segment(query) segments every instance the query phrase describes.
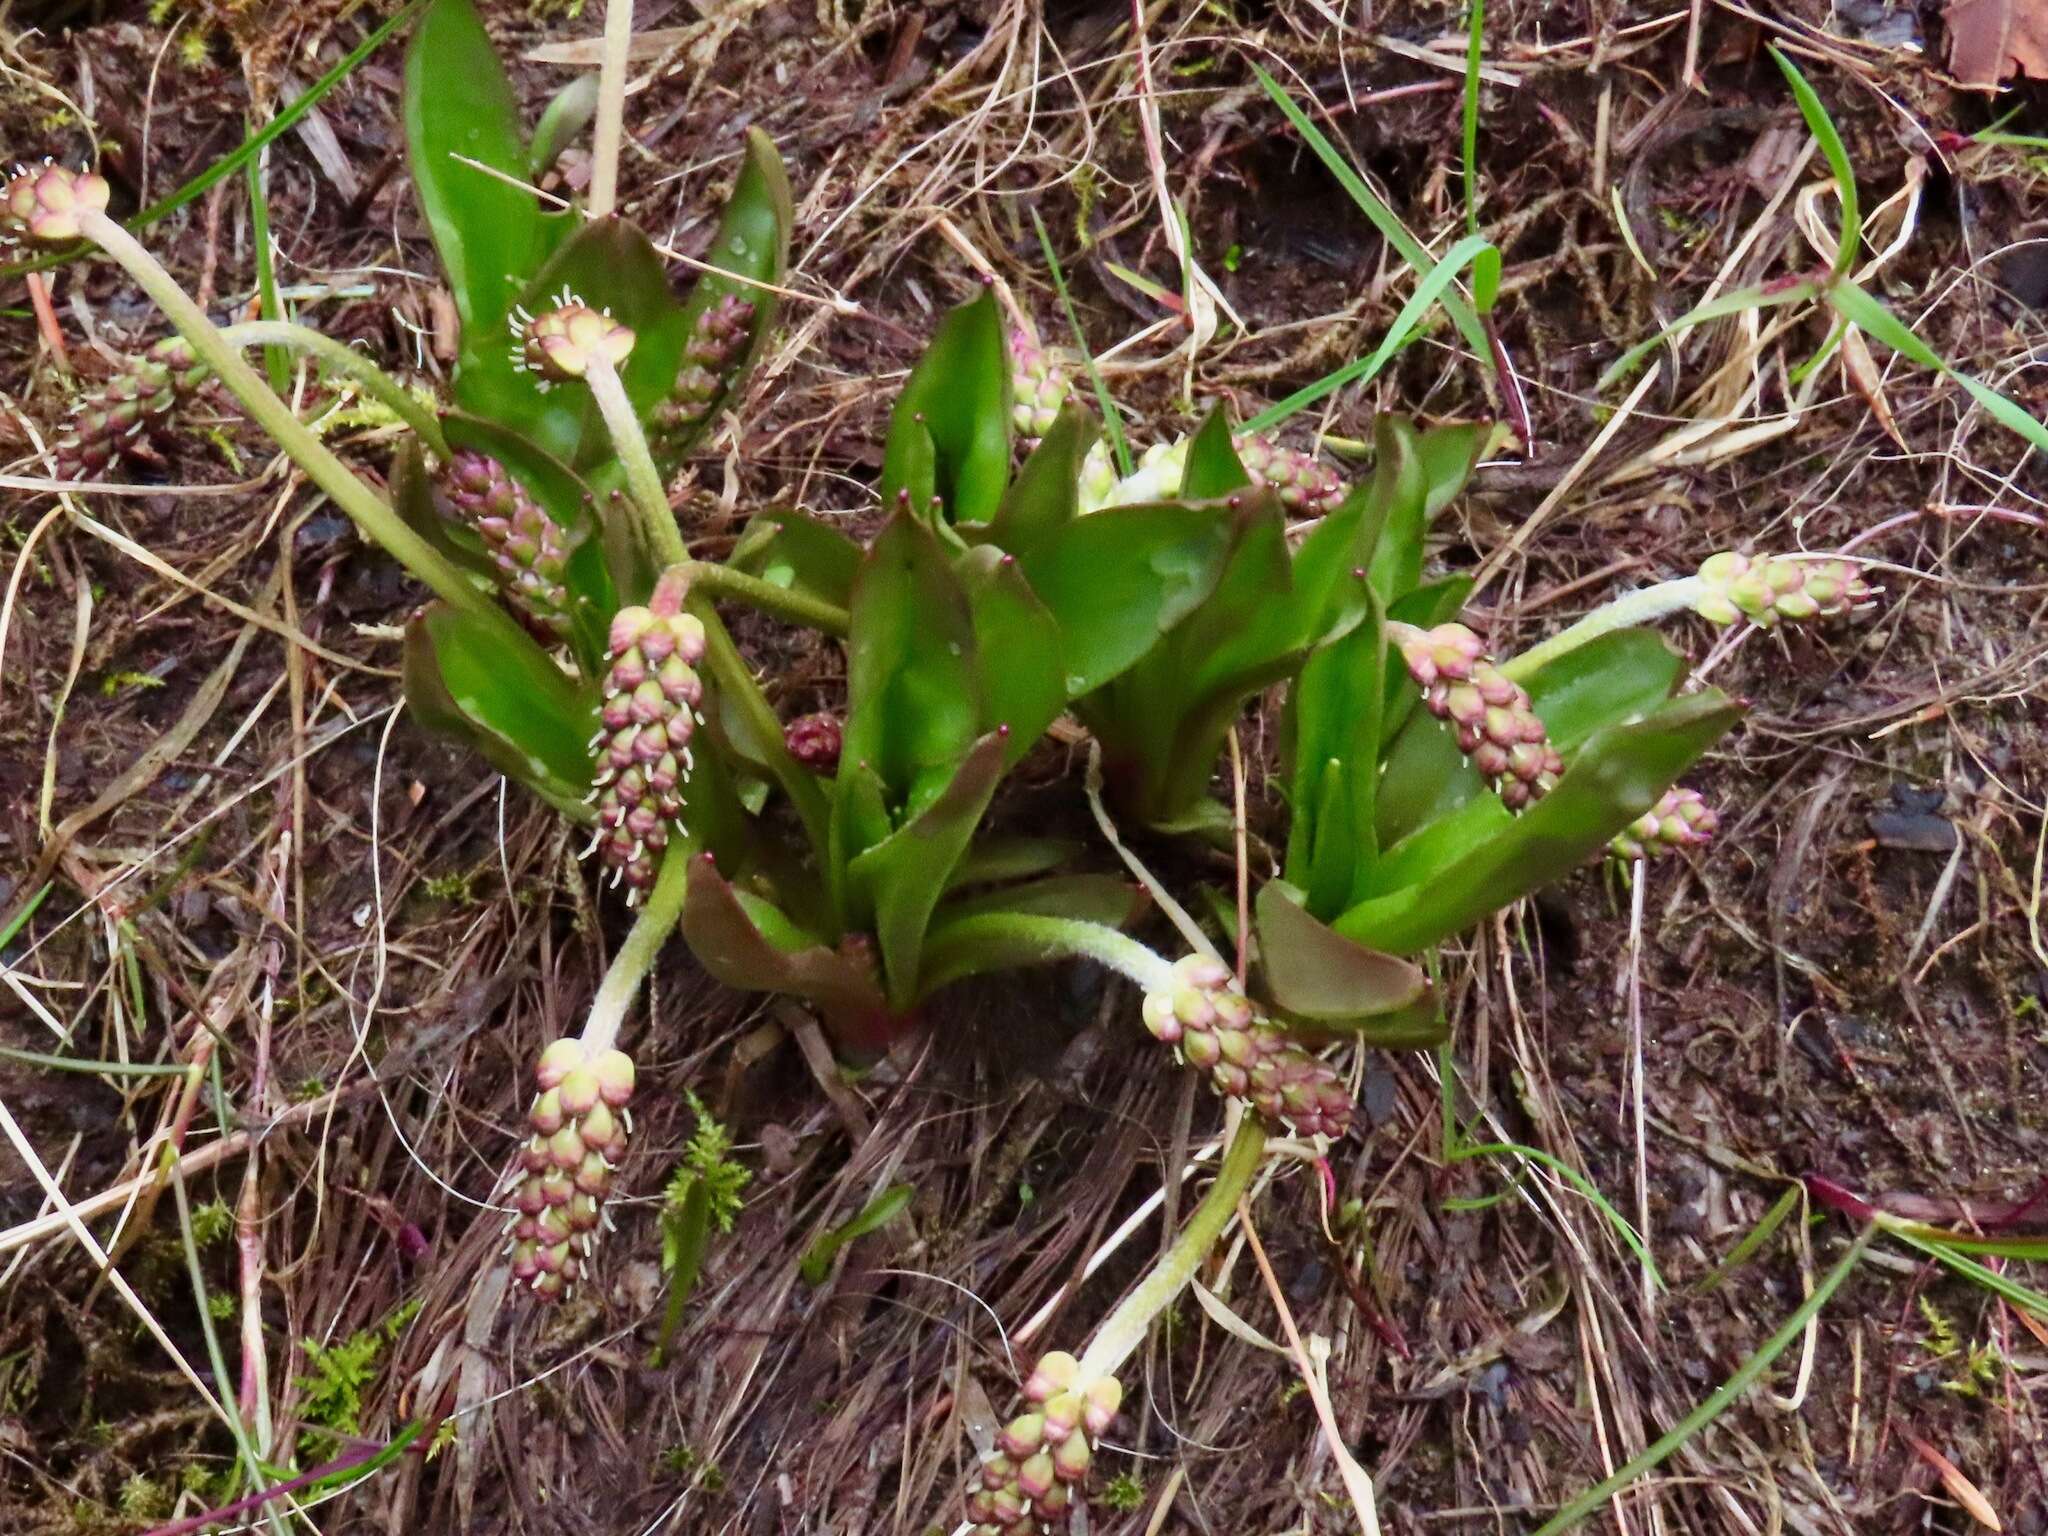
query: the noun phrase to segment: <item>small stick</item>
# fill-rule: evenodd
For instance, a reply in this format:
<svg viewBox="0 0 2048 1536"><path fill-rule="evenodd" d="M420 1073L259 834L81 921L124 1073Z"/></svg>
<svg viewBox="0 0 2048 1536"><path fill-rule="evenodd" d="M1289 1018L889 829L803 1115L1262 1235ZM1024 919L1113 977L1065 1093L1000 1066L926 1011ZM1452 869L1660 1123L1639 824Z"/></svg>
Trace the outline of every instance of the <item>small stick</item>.
<svg viewBox="0 0 2048 1536"><path fill-rule="evenodd" d="M58 368L67 375L73 372L65 339L54 308L46 279L39 271L26 274L26 283L40 335Z"/></svg>

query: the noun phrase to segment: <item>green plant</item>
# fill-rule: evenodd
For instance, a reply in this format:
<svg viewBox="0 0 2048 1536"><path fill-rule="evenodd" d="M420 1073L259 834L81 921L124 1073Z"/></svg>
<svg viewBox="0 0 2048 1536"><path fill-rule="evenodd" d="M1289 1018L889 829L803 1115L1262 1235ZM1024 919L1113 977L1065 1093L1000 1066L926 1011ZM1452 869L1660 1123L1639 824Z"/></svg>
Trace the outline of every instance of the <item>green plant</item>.
<svg viewBox="0 0 2048 1536"><path fill-rule="evenodd" d="M752 1171L731 1158L731 1137L727 1128L706 1110L695 1095L685 1092L697 1126L665 1191L661 1220L661 1268L669 1289L662 1326L653 1354L653 1363L661 1363L699 1276L712 1233L729 1234L741 1206L743 1192L752 1179Z"/></svg>

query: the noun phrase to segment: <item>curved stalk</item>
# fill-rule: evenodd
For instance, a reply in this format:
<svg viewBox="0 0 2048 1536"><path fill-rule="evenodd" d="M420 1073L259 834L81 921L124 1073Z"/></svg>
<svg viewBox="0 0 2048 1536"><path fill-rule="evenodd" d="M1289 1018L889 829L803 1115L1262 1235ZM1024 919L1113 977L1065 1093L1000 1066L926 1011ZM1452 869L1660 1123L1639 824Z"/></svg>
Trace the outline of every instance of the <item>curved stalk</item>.
<svg viewBox="0 0 2048 1536"><path fill-rule="evenodd" d="M584 374L626 475L628 497L644 540L660 565L673 566L690 558L644 435L616 368L602 355L590 357Z"/></svg>
<svg viewBox="0 0 2048 1536"><path fill-rule="evenodd" d="M668 851L630 932L609 967L594 998L581 1037L593 1054L614 1047L626 1014L671 932L679 921L686 895L689 850L679 844Z"/></svg>
<svg viewBox="0 0 2048 1536"><path fill-rule="evenodd" d="M1170 1249L1100 1327L1080 1360L1078 1379L1085 1383L1113 1375L1143 1340L1155 1318L1173 1303L1222 1235L1262 1161L1268 1135L1256 1115L1245 1113L1219 1167L1216 1179Z"/></svg>
<svg viewBox="0 0 2048 1536"><path fill-rule="evenodd" d="M950 981L991 969L1006 969L1021 963L1085 957L1123 975L1148 993L1167 989L1174 984L1173 965L1139 941L1119 931L1091 921L1018 912L996 911L958 918L933 933L927 941L925 973L919 977L919 990L929 992Z"/></svg>
<svg viewBox="0 0 2048 1536"><path fill-rule="evenodd" d="M723 566L702 562L689 563L691 590L741 602L763 613L843 639L849 633L850 617L846 609Z"/></svg>
<svg viewBox="0 0 2048 1536"><path fill-rule="evenodd" d="M291 322L253 321L224 327L219 334L236 347L281 346L308 354L337 372L348 375L410 427L438 459L448 459L449 449L437 415L363 353L312 328Z"/></svg>
<svg viewBox="0 0 2048 1536"><path fill-rule="evenodd" d="M1609 603L1548 640L1500 664L1499 671L1513 681L1523 683L1538 670L1563 655L1615 630L1647 623L1684 611L1691 610L1705 591L1705 585L1696 575L1655 584Z"/></svg>
<svg viewBox="0 0 2048 1536"><path fill-rule="evenodd" d="M145 247L104 213L82 209L78 215L80 231L125 269L254 420L361 531L453 607L499 635L506 646L527 642L510 616L400 518L395 511L307 429Z"/></svg>

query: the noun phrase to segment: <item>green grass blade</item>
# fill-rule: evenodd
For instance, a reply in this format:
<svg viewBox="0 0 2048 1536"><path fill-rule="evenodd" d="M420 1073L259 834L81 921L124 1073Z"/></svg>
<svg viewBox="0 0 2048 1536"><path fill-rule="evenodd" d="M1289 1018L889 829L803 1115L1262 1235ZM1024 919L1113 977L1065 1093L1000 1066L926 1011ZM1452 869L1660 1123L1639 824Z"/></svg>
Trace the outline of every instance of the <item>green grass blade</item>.
<svg viewBox="0 0 2048 1536"><path fill-rule="evenodd" d="M1491 1143L1458 1146L1450 1154L1450 1161L1461 1161L1484 1156L1511 1155L1538 1162L1563 1177L1607 1218L1623 1241L1644 1267L1659 1290L1667 1289L1650 1253L1636 1230L1584 1175L1547 1152L1518 1143Z"/></svg>
<svg viewBox="0 0 2048 1536"><path fill-rule="evenodd" d="M1932 1242L1896 1228L1888 1228L1892 1235L1960 1274L2048 1323L2048 1296L2023 1285L1957 1251L1959 1245L1951 1242Z"/></svg>
<svg viewBox="0 0 2048 1536"><path fill-rule="evenodd" d="M1778 1200L1763 1217L1719 1263L1690 1287L1692 1295L1703 1295L1715 1288L1735 1270L1747 1262L1777 1230L1798 1203L1800 1188L1794 1185L1787 1188Z"/></svg>
<svg viewBox="0 0 2048 1536"><path fill-rule="evenodd" d="M258 153L245 167L250 204L252 241L254 245L261 318L267 321L278 322L285 319L276 281L275 260L264 175L264 157ZM273 391L283 397L290 388L290 367L286 352L280 346L270 345L264 348L266 373Z"/></svg>
<svg viewBox="0 0 2048 1536"><path fill-rule="evenodd" d="M0 950L4 950L32 917L54 887L54 882L46 882L0 930Z"/></svg>
<svg viewBox="0 0 2048 1536"><path fill-rule="evenodd" d="M1419 275L1426 275L1436 265L1427 250L1408 230L1394 211L1372 191L1365 181L1274 78L1254 64L1255 74L1271 99L1376 228ZM1459 297L1446 295L1443 304L1478 361L1491 374L1493 365L1491 344L1472 307Z"/></svg>
<svg viewBox="0 0 2048 1536"><path fill-rule="evenodd" d="M1840 316L1896 352L1955 381L1982 405L1988 414L2036 448L2048 452L2048 427L2007 396L1951 366L1871 294L1846 279L1829 288L1827 299Z"/></svg>
<svg viewBox="0 0 2048 1536"><path fill-rule="evenodd" d="M1703 323L1757 309L1804 301L1816 297L1821 290L1814 282L1802 280L1779 290L1756 285L1710 299L1684 314L1656 334L1632 347L1606 369L1594 386L1597 391L1605 391L1617 379L1631 372L1644 357L1676 336Z"/></svg>
<svg viewBox="0 0 2048 1536"><path fill-rule="evenodd" d="M1841 213L1833 275L1838 279L1845 279L1853 267L1861 240L1861 224L1857 188L1852 165L1840 134L1816 92L1795 65L1775 45L1768 50L1790 85L1800 110L1821 149L1837 187Z"/></svg>
<svg viewBox="0 0 2048 1536"><path fill-rule="evenodd" d="M1472 0L1463 99L1462 165L1468 232L1474 236L1479 232L1476 153L1477 147L1479 102L1481 83L1480 70L1486 0ZM1482 302L1478 307L1483 311L1490 306Z"/></svg>
<svg viewBox="0 0 2048 1536"><path fill-rule="evenodd" d="M1480 286L1480 273L1490 266L1496 286L1500 260L1498 249L1478 235L1468 235L1455 244L1442 260L1431 265L1380 344L1368 357L1351 362L1291 395L1245 423L1244 432L1263 432L1348 384L1369 381L1415 333L1428 309L1440 299L1448 309L1451 303L1450 285L1469 265L1475 273L1475 287Z"/></svg>
<svg viewBox="0 0 2048 1536"><path fill-rule="evenodd" d="M1120 476L1128 478L1134 471L1134 464L1119 414L1095 363L1065 281L1062 269L1043 221L1033 209L1033 223L1076 347L1094 392Z"/></svg>
<svg viewBox="0 0 2048 1536"><path fill-rule="evenodd" d="M1606 1504L1613 1496L1662 1463L1736 1401L1789 1346L1797 1340L1812 1319L1853 1272L1879 1229L1868 1225L1838 1263L1817 1284L1813 1292L1770 1339L1721 1386L1670 1431L1604 1481L1575 1498L1535 1531L1534 1536L1557 1536Z"/></svg>
<svg viewBox="0 0 2048 1536"><path fill-rule="evenodd" d="M43 1069L127 1077L162 1076L186 1076L190 1070L189 1066L172 1063L127 1063L116 1061L88 1060L4 1046L0 1046L0 1058Z"/></svg>
<svg viewBox="0 0 2048 1536"><path fill-rule="evenodd" d="M268 145L294 126L395 33L411 21L428 0L409 0L258 132L164 198L137 213L124 224L131 232L138 232L195 200L215 185L243 168ZM35 259L0 267L0 282L60 266L92 251L93 246L83 242Z"/></svg>

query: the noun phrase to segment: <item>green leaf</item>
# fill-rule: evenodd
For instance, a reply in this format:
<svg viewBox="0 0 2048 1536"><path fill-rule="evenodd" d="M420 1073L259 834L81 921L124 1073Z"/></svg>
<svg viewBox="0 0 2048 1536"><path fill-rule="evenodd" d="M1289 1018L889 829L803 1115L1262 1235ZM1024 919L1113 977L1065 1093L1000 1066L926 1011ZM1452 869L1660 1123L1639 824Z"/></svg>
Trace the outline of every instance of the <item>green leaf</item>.
<svg viewBox="0 0 2048 1536"><path fill-rule="evenodd" d="M886 790L892 817L898 824L918 814L947 782L980 733L980 703L973 618L966 593L932 531L914 515L899 511L891 517L861 563L849 600L848 707L841 761L869 767Z"/></svg>
<svg viewBox="0 0 2048 1536"><path fill-rule="evenodd" d="M934 941L942 925L992 914L1043 916L1083 921L1114 929L1125 927L1143 911L1147 901L1142 888L1123 877L1094 873L1056 876L963 896L950 896L934 914L927 943Z"/></svg>
<svg viewBox="0 0 2048 1536"><path fill-rule="evenodd" d="M1587 742L1556 788L1483 845L1405 889L1355 905L1332 925L1348 938L1396 954L1412 954L1570 872L1655 801L1670 784L1739 718L1739 709L1716 690L1671 700L1645 720L1606 728Z"/></svg>
<svg viewBox="0 0 2048 1536"><path fill-rule="evenodd" d="M872 925L879 945L890 1003L899 1012L907 1012L919 999L920 954L927 924L1005 772L1006 742L1002 734L991 733L978 741L944 788L928 806L893 833L851 860L846 872L849 917L872 915Z"/></svg>
<svg viewBox="0 0 2048 1536"><path fill-rule="evenodd" d="M1330 1031L1351 1033L1361 1021L1382 1015L1414 1010L1429 990L1428 978L1414 963L1372 950L1334 931L1303 909L1300 892L1280 881L1268 881L1258 892L1255 909L1259 955L1269 997L1291 1017L1311 1021Z"/></svg>
<svg viewBox="0 0 2048 1536"><path fill-rule="evenodd" d="M1034 593L1012 557L989 545L962 555L955 568L968 599L975 636L975 659L981 694L980 728L1006 733L1005 766L1013 765L1035 745L1066 704L1062 635L1056 620Z"/></svg>
<svg viewBox="0 0 2048 1536"><path fill-rule="evenodd" d="M452 448L471 450L499 461L509 476L564 530L570 550L567 575L572 604L571 648L586 679L600 681L605 666L610 618L620 605L619 586L644 580L651 586L652 574L642 552L625 532L632 519L616 518L619 527L600 526L591 489L564 464L524 436L487 419L452 410L443 417L443 430ZM502 574L491 564L494 580Z"/></svg>
<svg viewBox="0 0 2048 1536"><path fill-rule="evenodd" d="M1402 422L1383 435L1376 421L1376 458L1370 494L1385 507L1384 521L1371 555L1368 580L1384 605L1391 607L1420 585L1429 515L1430 482L1415 434Z"/></svg>
<svg viewBox="0 0 2048 1536"><path fill-rule="evenodd" d="M1938 371L1958 383L1995 419L2038 449L2048 453L2048 427L2015 401L1973 377L1949 366L1937 353L1871 295L1845 278L1827 292L1828 301L1846 321L1856 325L1881 343L1922 366Z"/></svg>
<svg viewBox="0 0 2048 1536"><path fill-rule="evenodd" d="M1078 515L1078 485L1084 460L1099 430L1094 416L1070 400L1062 409L1048 433L1026 459L987 531L988 542L1021 558L1028 557L1075 520Z"/></svg>
<svg viewBox="0 0 2048 1536"><path fill-rule="evenodd" d="M716 421L743 384L773 332L781 298L773 289L785 283L794 209L786 170L773 141L757 127L747 131L745 158L717 230L702 259L717 271L702 272L683 306L684 332L692 330L700 316L727 295L736 295L754 304L749 344L743 357L725 374L724 386L695 427L687 433L670 435L658 445L665 460L675 463Z"/></svg>
<svg viewBox="0 0 2048 1536"><path fill-rule="evenodd" d="M1198 505L1169 504L1114 507L1074 520L1020 559L1030 585L1058 621L1063 639L1069 698L1088 694L1133 665L1213 591L1235 538L1236 515L1225 503Z"/></svg>
<svg viewBox="0 0 2048 1536"><path fill-rule="evenodd" d="M986 523L997 514L1008 479L1011 456L1012 387L1007 344L994 295L986 292L945 316L925 354L911 374L893 412L880 488L884 507L896 509L900 491L909 491L912 505L922 512L932 495L940 497L944 521L961 524ZM923 436L929 438L933 479L928 487L922 481Z"/></svg>
<svg viewBox="0 0 2048 1536"><path fill-rule="evenodd" d="M499 644L496 630L485 631L474 619L442 602L433 603L407 625L403 670L406 702L426 726L474 746L500 772L529 786L541 797L578 820L590 820L584 800L593 773L589 742L598 725L595 693L578 687L535 643Z"/></svg>
<svg viewBox="0 0 2048 1536"><path fill-rule="evenodd" d="M1078 860L1085 846L1074 839L1046 837L989 837L978 840L955 868L948 890L1033 878Z"/></svg>
<svg viewBox="0 0 2048 1536"><path fill-rule="evenodd" d="M1838 233L1838 248L1832 271L1837 279L1847 278L1854 267L1860 246L1861 220L1854 169L1841 136L1820 98L1795 65L1774 43L1767 49L1789 83L1804 120L1820 146L1835 183L1841 211Z"/></svg>
<svg viewBox="0 0 2048 1536"><path fill-rule="evenodd" d="M1416 447L1426 485L1425 520L1432 521L1464 489L1488 442L1492 429L1485 423L1453 423L1427 429L1417 436Z"/></svg>
<svg viewBox="0 0 2048 1536"><path fill-rule="evenodd" d="M725 563L733 569L842 609L849 607L861 555L860 546L838 528L798 510L774 507L751 516Z"/></svg>
<svg viewBox="0 0 2048 1536"><path fill-rule="evenodd" d="M884 1226L908 1207L915 1193L914 1186L899 1183L887 1189L851 1220L818 1239L806 1253L799 1266L804 1283L814 1287L823 1283L828 1276L833 1258L847 1244Z"/></svg>
<svg viewBox="0 0 2048 1536"><path fill-rule="evenodd" d="M595 114L599 98L600 76L588 73L570 82L551 97L536 126L527 156L527 180L537 183L552 169L560 156L589 126Z"/></svg>
<svg viewBox="0 0 2048 1536"><path fill-rule="evenodd" d="M1183 499L1193 501L1223 498L1249 487L1252 483L1234 448L1226 408L1219 404L1212 410L1189 444L1180 493Z"/></svg>
<svg viewBox="0 0 2048 1536"><path fill-rule="evenodd" d="M781 993L806 999L832 1014L844 1016L881 1015L887 1012L886 1001L865 968L838 951L810 939L769 904L756 898L744 901L707 856L699 856L691 866L681 925L682 936L705 971L723 984L743 990Z"/></svg>
<svg viewBox="0 0 2048 1536"><path fill-rule="evenodd" d="M1292 763L1292 810L1285 868L1289 879L1305 891L1308 911L1327 921L1353 899L1362 872L1377 856L1374 809L1379 771L1378 754L1384 698L1384 625L1369 614L1367 621L1308 657L1290 689L1283 724Z"/></svg>
<svg viewBox="0 0 2048 1536"><path fill-rule="evenodd" d="M470 392L482 386L482 374L513 378L504 324L516 299L546 257L550 235L535 196L525 188L527 158L516 97L471 0L435 0L416 26L405 60L402 108L411 176L462 324L465 367L478 376Z"/></svg>
<svg viewBox="0 0 2048 1536"><path fill-rule="evenodd" d="M1384 414L1374 420L1375 466L1372 477L1354 487L1304 540L1293 560L1293 580L1298 593L1302 639L1305 644L1326 644L1362 617L1365 592L1357 573L1381 568L1380 552L1391 531L1398 539L1424 516L1427 489L1412 424L1404 418ZM1416 534L1416 563L1419 571L1420 539Z"/></svg>

